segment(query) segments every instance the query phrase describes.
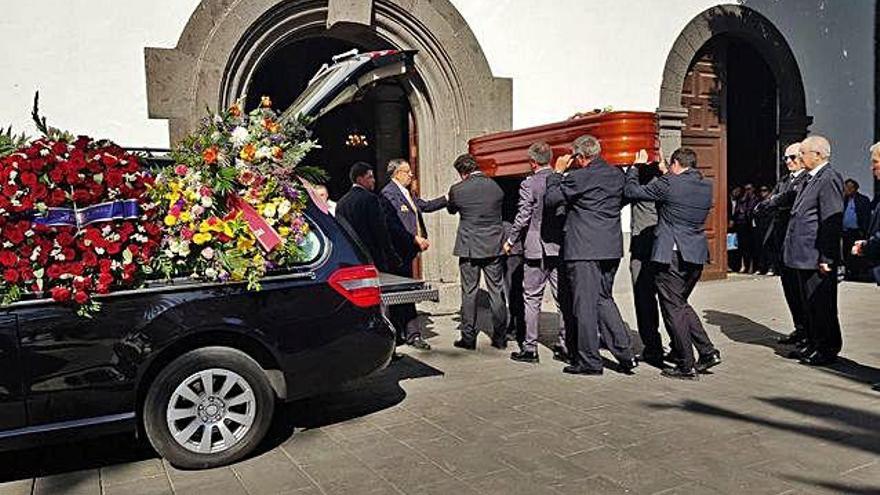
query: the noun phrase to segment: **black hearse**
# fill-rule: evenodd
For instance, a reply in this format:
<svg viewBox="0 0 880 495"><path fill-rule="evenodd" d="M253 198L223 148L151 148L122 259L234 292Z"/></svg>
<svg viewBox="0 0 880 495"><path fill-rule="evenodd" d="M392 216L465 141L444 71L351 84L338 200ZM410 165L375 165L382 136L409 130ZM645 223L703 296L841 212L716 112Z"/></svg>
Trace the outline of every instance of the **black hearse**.
<svg viewBox="0 0 880 495"><path fill-rule="evenodd" d="M271 422L276 401L301 398L385 367L394 352L394 333L382 311L382 297L388 304L436 298L436 291L416 281L380 275L371 264L352 232L327 213L326 208L311 199L305 213L313 229L308 240L309 259L291 270L264 278L261 291L247 291L245 284L165 283L100 296L103 308L93 319L80 318L72 308L44 299L20 301L0 310L0 449L11 449L37 445L50 440L68 440L79 435L131 430L144 434L157 451L175 465L186 468L204 468L228 463L244 457L261 441ZM404 76L412 70L414 52L387 51L340 56L318 73L298 100L284 114L284 118L319 117L330 109L353 99L378 80Z"/></svg>

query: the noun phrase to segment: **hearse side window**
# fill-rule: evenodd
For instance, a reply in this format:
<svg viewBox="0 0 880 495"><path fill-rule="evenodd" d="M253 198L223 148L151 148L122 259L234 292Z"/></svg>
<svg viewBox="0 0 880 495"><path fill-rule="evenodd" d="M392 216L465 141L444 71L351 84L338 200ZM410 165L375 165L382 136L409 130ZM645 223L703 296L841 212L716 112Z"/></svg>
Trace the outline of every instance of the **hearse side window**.
<svg viewBox="0 0 880 495"><path fill-rule="evenodd" d="M270 271L274 273L288 272L292 268L310 265L318 261L326 249L327 240L316 223L307 216L303 216L309 226L309 231L305 238L301 246L302 252L301 258L293 264Z"/></svg>

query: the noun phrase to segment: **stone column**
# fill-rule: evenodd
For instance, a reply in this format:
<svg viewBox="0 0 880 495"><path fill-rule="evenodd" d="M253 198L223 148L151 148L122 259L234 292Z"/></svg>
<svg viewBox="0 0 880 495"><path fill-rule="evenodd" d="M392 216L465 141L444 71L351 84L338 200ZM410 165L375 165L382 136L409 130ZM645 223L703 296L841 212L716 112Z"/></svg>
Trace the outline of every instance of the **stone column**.
<svg viewBox="0 0 880 495"><path fill-rule="evenodd" d="M676 150L681 147L681 136L684 126L684 122L688 115L687 108L680 107L659 107L656 112L658 116L658 124L661 147L665 157L669 157Z"/></svg>

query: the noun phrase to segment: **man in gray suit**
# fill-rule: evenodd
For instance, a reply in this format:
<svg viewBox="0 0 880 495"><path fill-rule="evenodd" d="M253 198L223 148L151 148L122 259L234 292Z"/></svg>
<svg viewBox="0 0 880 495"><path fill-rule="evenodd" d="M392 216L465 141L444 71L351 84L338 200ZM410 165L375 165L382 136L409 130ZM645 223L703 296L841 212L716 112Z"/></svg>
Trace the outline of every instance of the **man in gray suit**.
<svg viewBox="0 0 880 495"><path fill-rule="evenodd" d="M454 343L455 347L471 350L475 349L478 332L476 325L477 297L481 273L486 276L486 288L489 296L493 327L492 346L501 349L506 348L506 308L502 292L503 274L501 255L503 238L502 215L503 191L494 181L478 170L476 160L470 154L464 154L455 159L454 166L462 180L451 187L448 196L447 210L453 214L458 213L460 217L453 255L459 257L462 296L461 313L461 339Z"/></svg>
<svg viewBox="0 0 880 495"><path fill-rule="evenodd" d="M783 259L786 266L796 271L802 307L805 311L806 345L793 353L792 357L799 358L802 363L815 366L832 365L842 346L842 341L837 306L837 270L841 257L841 236L843 212L843 178L830 164L831 146L827 139L821 136L810 136L802 142L799 153L808 175L792 206L783 252Z"/></svg>
<svg viewBox="0 0 880 495"><path fill-rule="evenodd" d="M623 254L623 245L620 215L623 200L624 176L621 170L608 164L600 157L601 145L594 136L587 135L577 138L572 145L572 155L565 155L556 160L555 172L546 179L545 210L554 211L561 206L565 207L563 254L572 295L572 305L576 328L565 333L569 339L570 365L562 369L566 374L601 375L605 366L599 353L600 337L618 361L623 372L630 374L637 365L633 357L630 338L612 294L614 278ZM574 164L578 167L569 171Z"/></svg>
<svg viewBox="0 0 880 495"><path fill-rule="evenodd" d="M638 167L631 167L627 174L625 193L628 199L654 201L658 210L658 218L651 258L655 265L655 277L664 323L673 336L672 346L679 364L661 371L664 376L680 379L697 379L696 371L704 372L721 363L720 354L713 345L688 299L700 277L709 254L704 224L712 206L712 185L696 170L697 160L695 152L685 147L673 152L668 172L658 179L646 185L639 185ZM693 346L698 350L700 357L695 363Z"/></svg>
<svg viewBox="0 0 880 495"><path fill-rule="evenodd" d="M518 210L507 240L504 245L504 252L510 252L518 242L523 242L525 262L523 280L523 293L525 305L525 334L520 351L511 354L511 358L515 361L535 363L539 361L537 346L539 320L545 287L549 281L553 298L559 313L558 286L558 275L561 234L561 226L554 212L543 209L547 178L552 172L549 164L552 157L552 149L545 141L532 144L528 151L529 161L534 174L524 180L520 186ZM565 348L565 332L557 313L559 330L557 347Z"/></svg>

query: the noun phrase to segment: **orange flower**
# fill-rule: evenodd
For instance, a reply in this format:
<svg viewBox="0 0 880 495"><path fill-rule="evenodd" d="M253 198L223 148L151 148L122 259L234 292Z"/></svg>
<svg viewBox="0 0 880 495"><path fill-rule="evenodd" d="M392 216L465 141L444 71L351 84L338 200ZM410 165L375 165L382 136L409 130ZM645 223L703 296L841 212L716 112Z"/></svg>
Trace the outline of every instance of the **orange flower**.
<svg viewBox="0 0 880 495"><path fill-rule="evenodd" d="M240 158L246 161L251 161L255 158L256 148L252 143L249 143L243 147L240 153Z"/></svg>
<svg viewBox="0 0 880 495"><path fill-rule="evenodd" d="M277 159L281 159L283 156L283 149L277 146L273 146L272 151L273 157Z"/></svg>
<svg viewBox="0 0 880 495"><path fill-rule="evenodd" d="M238 103L236 103L229 108L229 113L234 117L239 117L242 115L242 111Z"/></svg>
<svg viewBox="0 0 880 495"><path fill-rule="evenodd" d="M262 96L261 99L261 107L265 108L269 108L272 106L272 102L270 97L268 96Z"/></svg>
<svg viewBox="0 0 880 495"><path fill-rule="evenodd" d="M270 118L263 118L263 127L269 132L273 134L279 132L279 125Z"/></svg>
<svg viewBox="0 0 880 495"><path fill-rule="evenodd" d="M218 151L216 147L212 146L204 151L202 155L204 160L206 164L212 164L216 162L218 155Z"/></svg>

